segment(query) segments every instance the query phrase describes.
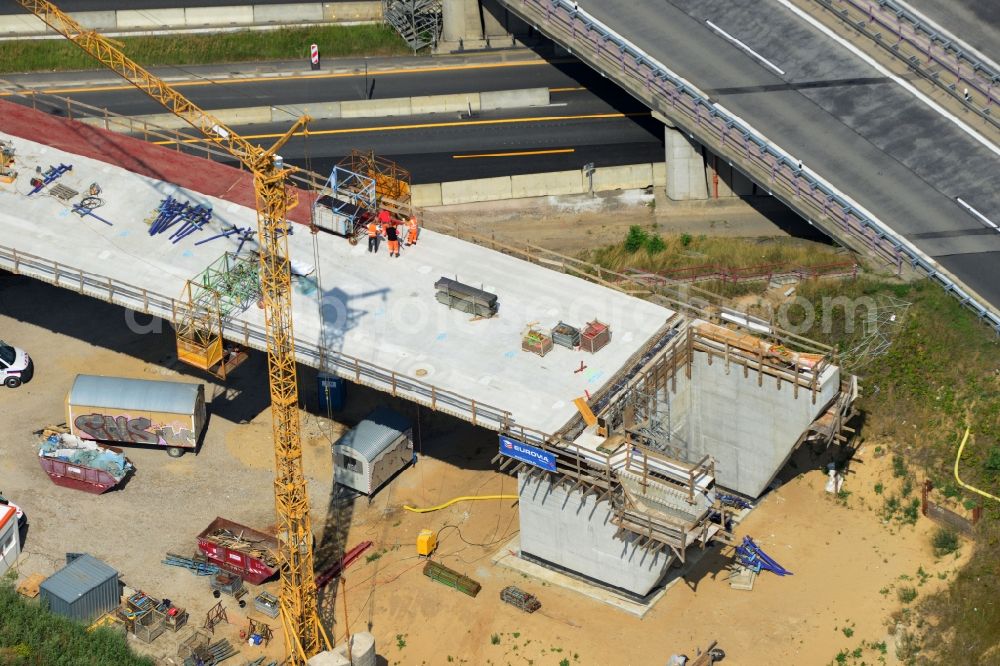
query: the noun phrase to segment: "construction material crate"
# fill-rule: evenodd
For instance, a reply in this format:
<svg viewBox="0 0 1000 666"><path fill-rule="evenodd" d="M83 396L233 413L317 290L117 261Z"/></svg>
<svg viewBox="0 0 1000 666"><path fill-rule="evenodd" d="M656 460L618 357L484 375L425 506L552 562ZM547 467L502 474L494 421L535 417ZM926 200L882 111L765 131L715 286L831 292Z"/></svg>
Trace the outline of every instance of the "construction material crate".
<svg viewBox="0 0 1000 666"><path fill-rule="evenodd" d="M543 357L553 348L553 342L551 337L539 331L531 330L525 334L522 340L522 350L531 352Z"/></svg>
<svg viewBox="0 0 1000 666"><path fill-rule="evenodd" d="M481 584L474 580L438 563L432 561L428 561L423 568L423 574L428 577L466 594L472 597L476 597L481 589Z"/></svg>
<svg viewBox="0 0 1000 666"><path fill-rule="evenodd" d="M140 640L148 644L152 642L165 631L165 614L155 609L151 609L135 621L133 631L134 635Z"/></svg>
<svg viewBox="0 0 1000 666"><path fill-rule="evenodd" d="M580 330L570 325L560 321L552 330L552 339L554 344L573 349L580 345Z"/></svg>
<svg viewBox="0 0 1000 666"><path fill-rule="evenodd" d="M182 641L178 648L177 656L183 659L192 656L196 650L204 649L209 645L210 639L209 634L197 628L193 633Z"/></svg>
<svg viewBox="0 0 1000 666"><path fill-rule="evenodd" d="M445 277L441 278L435 282L436 300L449 307L481 317L494 317L498 311L498 299L497 295L482 290Z"/></svg>
<svg viewBox="0 0 1000 666"><path fill-rule="evenodd" d="M599 321L595 320L588 323L581 333L580 348L591 353L596 353L610 342L611 336L610 326Z"/></svg>

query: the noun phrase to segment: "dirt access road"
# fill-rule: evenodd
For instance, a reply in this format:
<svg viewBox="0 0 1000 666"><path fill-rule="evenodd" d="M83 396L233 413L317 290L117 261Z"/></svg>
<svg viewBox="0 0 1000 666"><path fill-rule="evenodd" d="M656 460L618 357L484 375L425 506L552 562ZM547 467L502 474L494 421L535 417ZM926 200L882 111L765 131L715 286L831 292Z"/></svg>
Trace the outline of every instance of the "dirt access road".
<svg viewBox="0 0 1000 666"><path fill-rule="evenodd" d="M943 584L963 559L935 559L928 544L932 526L921 520L913 526L883 525L875 483L894 484L887 460L862 451L845 488L853 494L840 501L823 493L825 459L801 451L783 474L787 482L764 498L737 531L750 534L795 576L785 578L763 575L752 592L731 591L724 577L730 553L713 548L641 620L571 592L491 564L490 558L518 529L516 504L511 501L465 502L428 515L405 512L401 505L432 506L456 496L513 493L517 482L489 465L496 446L495 435L352 386L342 425L304 411L305 463L321 565L347 546L371 539L375 545L346 572L346 599L330 590L321 599L322 612L339 641L350 630L372 629L381 655L391 664L548 664L643 665L664 663L670 654L718 640L729 655L726 664L829 664L838 652L889 639L885 663L894 663L886 621L901 606L896 589L912 585L921 595ZM27 511L31 522L20 574L51 573L62 565L66 552L89 552L120 570L127 584L187 606L195 626L214 602L204 580L159 563L166 552L192 553L195 535L218 514L261 529L273 526L272 455L263 358L255 354L226 388L210 382L211 419L201 452L175 460L158 450L128 449L138 471L123 489L98 497L52 485L37 464L34 429L63 419L63 400L74 375L81 372L205 382L175 363L170 332L138 334L129 331L123 310L23 278L0 274L0 335L29 351L38 363L35 380L19 389L0 392L0 488ZM330 442L379 402L392 402L417 420L421 461L401 474L372 501L331 502ZM436 559L477 579L484 589L472 599L423 577L413 544L418 530L427 527L442 531ZM530 616L498 601L499 590L513 583L539 596L544 607ZM246 617L229 603L230 625L217 634L235 639ZM303 403L315 407L315 374L302 371ZM168 636L141 650L163 656L174 653L176 638ZM245 645L235 664L262 653ZM878 663L878 649L862 648L871 663ZM640 219L625 211L618 223ZM279 636L268 653L281 653Z"/></svg>

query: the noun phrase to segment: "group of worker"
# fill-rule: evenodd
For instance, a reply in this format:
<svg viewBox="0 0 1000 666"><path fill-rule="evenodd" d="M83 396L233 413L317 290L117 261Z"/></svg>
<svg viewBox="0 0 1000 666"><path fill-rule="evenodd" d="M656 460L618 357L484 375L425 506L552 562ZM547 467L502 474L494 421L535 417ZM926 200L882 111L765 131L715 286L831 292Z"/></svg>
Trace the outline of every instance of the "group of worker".
<svg viewBox="0 0 1000 666"><path fill-rule="evenodd" d="M380 239L384 237L387 241L390 257L400 257L400 243L402 236L399 228L403 224L399 221L393 219L387 210L382 209L374 219L370 220L367 226L368 242L368 252L377 253ZM411 215L406 224L407 228L405 239L405 246L411 246L417 244L418 234L418 225L416 217Z"/></svg>

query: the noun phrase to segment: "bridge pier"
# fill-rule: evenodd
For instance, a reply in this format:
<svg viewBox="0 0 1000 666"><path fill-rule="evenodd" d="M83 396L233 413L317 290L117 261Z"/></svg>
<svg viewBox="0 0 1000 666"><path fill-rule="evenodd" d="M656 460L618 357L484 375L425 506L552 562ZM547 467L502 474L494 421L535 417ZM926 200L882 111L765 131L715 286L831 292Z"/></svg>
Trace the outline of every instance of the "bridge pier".
<svg viewBox="0 0 1000 666"><path fill-rule="evenodd" d="M724 158L717 156L682 130L675 127L662 115L653 110L653 115L664 124L664 136L666 171L666 193L669 199L676 201L731 197L737 196L744 197L756 194L756 188L748 178L736 169Z"/></svg>
<svg viewBox="0 0 1000 666"><path fill-rule="evenodd" d="M529 27L495 0L442 0L442 36L437 48L438 52L449 52L457 50L508 47L515 45L517 41L529 34Z"/></svg>

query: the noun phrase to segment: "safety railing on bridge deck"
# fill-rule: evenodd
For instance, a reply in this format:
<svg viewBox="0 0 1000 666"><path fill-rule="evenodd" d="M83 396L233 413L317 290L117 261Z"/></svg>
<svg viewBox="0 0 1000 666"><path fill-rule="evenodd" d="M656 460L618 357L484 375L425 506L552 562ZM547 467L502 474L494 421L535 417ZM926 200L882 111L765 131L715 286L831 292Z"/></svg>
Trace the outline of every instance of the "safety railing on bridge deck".
<svg viewBox="0 0 1000 666"><path fill-rule="evenodd" d="M830 11L856 30L872 40L952 96L996 128L1000 129L1000 119L992 114L1000 89L1000 73L993 66L965 50L949 35L942 33L893 0L812 0Z"/></svg>
<svg viewBox="0 0 1000 666"><path fill-rule="evenodd" d="M498 431L507 431L515 425L510 412L435 386L349 355L304 342L296 340L296 355L299 362L336 373L349 380L400 396L429 407ZM162 318L176 325L179 316L185 306L183 302L122 281L0 245L0 269L27 276L135 311ZM223 324L224 338L250 348L267 351L266 332L264 327L231 317Z"/></svg>
<svg viewBox="0 0 1000 666"><path fill-rule="evenodd" d="M857 249L865 250L901 271L904 264L927 275L1000 334L1000 315L944 273L940 267L904 238L900 237L787 153L710 99L691 83L683 79L569 0L501 0L502 4L530 24L570 49L576 55L661 111L702 143L737 163L742 170L812 222L822 220L827 233L839 236Z"/></svg>
<svg viewBox="0 0 1000 666"><path fill-rule="evenodd" d="M691 282L716 281L725 284L738 284L744 282L767 281L784 278L793 278L797 280L805 280L825 278L856 278L858 273L858 264L852 261L847 261L809 266L789 267L778 264L768 264L740 267L730 267L717 264L707 264L683 267L652 272L635 269L627 269L629 275L647 283L654 283L662 281Z"/></svg>

